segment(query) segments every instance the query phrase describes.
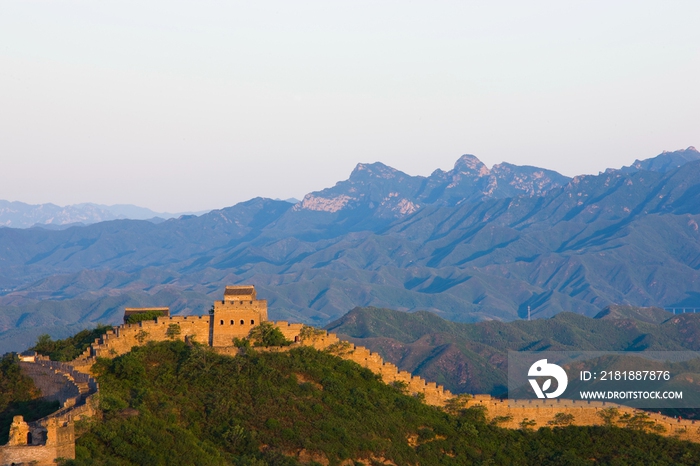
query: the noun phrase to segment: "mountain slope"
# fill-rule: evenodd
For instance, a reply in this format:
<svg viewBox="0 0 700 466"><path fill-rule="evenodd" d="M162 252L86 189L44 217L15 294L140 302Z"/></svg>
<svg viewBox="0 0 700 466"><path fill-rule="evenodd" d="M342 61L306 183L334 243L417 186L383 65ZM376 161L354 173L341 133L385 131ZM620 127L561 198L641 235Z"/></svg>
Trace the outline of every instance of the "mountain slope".
<svg viewBox="0 0 700 466"><path fill-rule="evenodd" d="M579 176L567 182L544 170L503 164L489 169L472 156L464 156L450 172L435 173L429 177L412 177L380 164L358 166L348 180L295 204L258 198L197 217L173 219L160 223L120 220L60 231L0 229L0 351L12 349L11 342L33 338L37 325L56 336L70 324L118 323L123 305L171 305L173 313L203 313L227 283L253 283L268 301L272 318L324 325L357 306L389 307L404 310L429 310L456 321L511 320L525 317L529 306L534 318L548 317L567 310L592 317L610 304L700 308L700 159L670 171L609 171L596 176ZM320 202L312 209L311 198L333 199L354 196L337 204ZM455 202L449 191L466 196ZM87 302L100 303L86 310Z"/></svg>
<svg viewBox="0 0 700 466"><path fill-rule="evenodd" d="M356 344L369 348L400 368L441 384L454 393L482 393L503 394L507 385L507 351L700 351L700 314L673 315L660 309L623 307L614 307L604 309L595 319L565 312L548 319L529 321L499 322L492 321L469 324L450 322L428 312L407 313L385 309L371 308L357 308L330 324L325 328Z"/></svg>
<svg viewBox="0 0 700 466"><path fill-rule="evenodd" d="M622 167L621 171L627 173L641 170L648 171L654 171L664 173L674 170L689 162L700 160L700 154L692 145L686 149L671 152L665 151L657 157L643 160L637 160L630 166Z"/></svg>

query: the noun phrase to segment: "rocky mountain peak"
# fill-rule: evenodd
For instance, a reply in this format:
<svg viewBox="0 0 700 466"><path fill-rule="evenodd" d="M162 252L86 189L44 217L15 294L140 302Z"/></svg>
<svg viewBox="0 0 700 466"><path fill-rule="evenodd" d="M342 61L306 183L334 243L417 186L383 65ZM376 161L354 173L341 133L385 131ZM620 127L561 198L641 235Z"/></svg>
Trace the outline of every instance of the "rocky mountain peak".
<svg viewBox="0 0 700 466"><path fill-rule="evenodd" d="M453 172L464 174L475 175L480 177L489 175L490 171L486 165L475 156L470 154L464 154L455 163Z"/></svg>
<svg viewBox="0 0 700 466"><path fill-rule="evenodd" d="M349 178L350 181L360 181L369 178L391 179L397 177L401 172L380 162L376 162L370 164L362 163L358 163L354 170L352 172Z"/></svg>
<svg viewBox="0 0 700 466"><path fill-rule="evenodd" d="M686 164L700 159L700 154L693 145L688 148L674 151L664 151L656 157L642 160L637 159L629 166L622 167L620 170L624 173L629 173L643 170L664 173L674 170Z"/></svg>

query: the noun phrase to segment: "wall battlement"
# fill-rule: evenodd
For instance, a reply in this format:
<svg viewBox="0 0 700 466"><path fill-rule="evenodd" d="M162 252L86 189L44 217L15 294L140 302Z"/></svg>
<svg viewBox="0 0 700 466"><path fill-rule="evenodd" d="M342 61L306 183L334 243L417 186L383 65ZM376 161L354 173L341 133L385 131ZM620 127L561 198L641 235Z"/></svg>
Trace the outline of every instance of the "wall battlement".
<svg viewBox="0 0 700 466"><path fill-rule="evenodd" d="M406 383L406 389L410 394L423 396L426 403L435 406L444 406L448 399L454 396L450 392L434 382L428 382L420 377L398 369L394 364L385 362L378 353L373 353L369 349L340 340L336 334L326 332L317 335L301 339L298 345L315 347L315 349L328 351L337 356L354 362L380 376L384 383L391 384L398 382Z"/></svg>
<svg viewBox="0 0 700 466"><path fill-rule="evenodd" d="M98 383L87 374L77 371L69 364L51 361L44 357L39 356L34 362L20 362L20 367L23 373L32 378L36 386L40 389L45 400L55 400L60 402L59 410L41 419L29 423L25 422L22 416L15 416L10 431L10 438L8 444L0 447L0 466L20 464L53 465L56 458L75 459L75 445L74 420L95 416L97 406L96 396L99 389Z"/></svg>
<svg viewBox="0 0 700 466"><path fill-rule="evenodd" d="M646 417L650 427L659 426L664 429L659 435L679 437L679 439L700 442L700 421L671 418L660 414L648 412L613 403L594 401L557 399L549 400L504 400L493 398L488 395L476 395L465 402L465 407L483 406L488 420L494 421L501 427L516 429L521 428L521 423L526 420L535 422L529 428L551 427L556 415L560 413L573 416L570 424L585 426L605 424L602 414L612 408L617 410L618 416L612 420L613 425L624 426L623 417L639 415Z"/></svg>

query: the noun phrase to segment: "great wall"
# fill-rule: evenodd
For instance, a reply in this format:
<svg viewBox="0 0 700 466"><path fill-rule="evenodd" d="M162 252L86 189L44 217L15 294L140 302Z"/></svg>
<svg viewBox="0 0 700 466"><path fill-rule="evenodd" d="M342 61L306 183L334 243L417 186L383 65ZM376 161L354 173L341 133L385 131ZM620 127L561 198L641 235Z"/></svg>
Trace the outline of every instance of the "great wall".
<svg viewBox="0 0 700 466"><path fill-rule="evenodd" d="M51 361L44 357L39 356L30 361L20 361L21 371L32 379L46 401L58 401L60 407L56 412L34 422L25 422L22 416L15 416L10 429L8 444L0 447L0 464L5 465L35 464L40 465L53 465L56 458L75 459L75 443L74 424L76 420L93 417L97 411L97 396L99 389L97 382L88 374L76 370L69 364Z"/></svg>
<svg viewBox="0 0 700 466"><path fill-rule="evenodd" d="M99 385L91 375L91 368L99 358L114 358L150 341L182 340L206 344L216 353L231 356L241 354L242 349L232 345L233 338L246 338L252 328L267 320L267 308L265 300L256 300L254 287L227 287L224 301L217 301L209 316L161 316L154 319L121 325L97 338L79 357L68 363L53 362L42 356L20 363L23 373L32 378L46 400L57 400L61 409L44 418L27 424L19 415L13 419L8 445L0 446L0 466L27 464L53 465L56 458L75 459L74 421L94 417L98 412ZM700 442L700 422L672 418L611 403L564 400L500 400L487 395L459 396L439 385L404 371L366 348L340 340L337 335L295 323L271 322L292 343L286 347L258 348L262 351L286 351L305 346L328 352L366 368L379 375L386 384L398 384L409 394L421 397L426 404L447 409L482 408L487 419L501 427L513 429L549 427L559 425L566 418L566 425L623 425L622 420L637 419L642 421L642 428L684 440Z"/></svg>

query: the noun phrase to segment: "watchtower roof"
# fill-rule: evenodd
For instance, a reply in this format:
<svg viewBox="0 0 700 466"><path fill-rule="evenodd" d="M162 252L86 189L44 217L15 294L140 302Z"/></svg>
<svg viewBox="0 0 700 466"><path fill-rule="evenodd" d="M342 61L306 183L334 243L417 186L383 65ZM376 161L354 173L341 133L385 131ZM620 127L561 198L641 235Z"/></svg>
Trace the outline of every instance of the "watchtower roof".
<svg viewBox="0 0 700 466"><path fill-rule="evenodd" d="M224 300L230 301L239 300L256 300L256 291L253 285L239 285L237 286L226 286L224 294Z"/></svg>

